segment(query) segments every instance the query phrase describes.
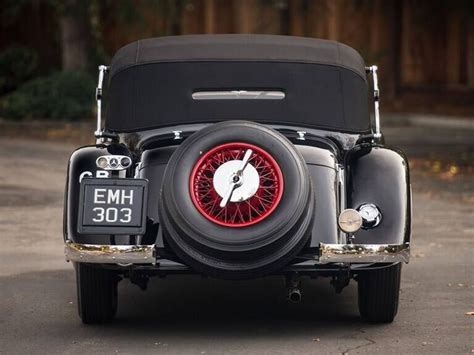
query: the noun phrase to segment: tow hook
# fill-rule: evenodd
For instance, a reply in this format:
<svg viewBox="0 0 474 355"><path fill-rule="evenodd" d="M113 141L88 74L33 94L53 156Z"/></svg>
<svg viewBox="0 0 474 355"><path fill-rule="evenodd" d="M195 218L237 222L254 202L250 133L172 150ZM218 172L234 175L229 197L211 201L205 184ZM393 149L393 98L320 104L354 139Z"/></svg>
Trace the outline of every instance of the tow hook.
<svg viewBox="0 0 474 355"><path fill-rule="evenodd" d="M301 292L299 287L300 285L300 278L297 272L293 274L287 276L286 281L288 291L288 295L287 297L290 302L295 303L300 303L302 297Z"/></svg>

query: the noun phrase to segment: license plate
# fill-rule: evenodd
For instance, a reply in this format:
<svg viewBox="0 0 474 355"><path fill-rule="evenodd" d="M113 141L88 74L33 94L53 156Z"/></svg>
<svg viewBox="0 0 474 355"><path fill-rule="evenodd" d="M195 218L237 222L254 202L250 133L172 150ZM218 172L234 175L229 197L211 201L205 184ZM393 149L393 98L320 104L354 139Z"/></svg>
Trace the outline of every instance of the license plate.
<svg viewBox="0 0 474 355"><path fill-rule="evenodd" d="M78 220L78 232L82 234L144 234L146 226L145 222L146 216L147 187L148 181L143 179L128 179L84 178L81 183L80 196L80 204Z"/></svg>

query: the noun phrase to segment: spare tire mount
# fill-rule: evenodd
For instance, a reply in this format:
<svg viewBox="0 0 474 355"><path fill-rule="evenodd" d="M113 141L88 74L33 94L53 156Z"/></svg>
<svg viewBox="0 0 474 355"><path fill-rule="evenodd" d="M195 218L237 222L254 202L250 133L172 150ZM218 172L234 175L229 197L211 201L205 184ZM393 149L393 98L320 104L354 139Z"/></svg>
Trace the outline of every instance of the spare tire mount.
<svg viewBox="0 0 474 355"><path fill-rule="evenodd" d="M169 161L164 174L159 205L159 221L163 229L163 235L167 243L179 259L199 272L219 278L240 279L262 276L277 270L291 262L308 241L314 217L315 204L311 180L304 159L291 142L278 132L266 126L247 121L226 121L203 128L186 139L174 152Z"/></svg>

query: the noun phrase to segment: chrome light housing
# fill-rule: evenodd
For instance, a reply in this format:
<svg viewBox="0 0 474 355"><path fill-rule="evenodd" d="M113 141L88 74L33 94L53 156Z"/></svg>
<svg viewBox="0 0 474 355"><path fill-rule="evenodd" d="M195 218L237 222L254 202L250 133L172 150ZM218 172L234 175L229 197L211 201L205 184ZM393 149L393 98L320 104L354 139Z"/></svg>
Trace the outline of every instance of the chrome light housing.
<svg viewBox="0 0 474 355"><path fill-rule="evenodd" d="M112 170L117 171L124 170L130 167L132 163L131 158L127 156L117 155L105 155L97 158L96 163L97 167L106 170Z"/></svg>
<svg viewBox="0 0 474 355"><path fill-rule="evenodd" d="M358 207L357 210L358 212L362 218L362 228L365 229L370 229L378 226L380 223L382 219L382 215L379 209L376 205L370 203L366 203Z"/></svg>

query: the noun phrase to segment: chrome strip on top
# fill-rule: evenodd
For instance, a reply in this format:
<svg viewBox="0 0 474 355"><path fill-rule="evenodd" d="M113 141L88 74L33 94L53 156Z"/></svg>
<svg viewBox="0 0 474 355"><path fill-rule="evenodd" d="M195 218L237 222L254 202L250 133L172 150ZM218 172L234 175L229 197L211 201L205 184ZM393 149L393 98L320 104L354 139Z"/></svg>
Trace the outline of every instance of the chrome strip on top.
<svg viewBox="0 0 474 355"><path fill-rule="evenodd" d="M124 264L156 264L155 251L155 245L104 245L82 244L67 241L65 245L65 255L67 261L93 263Z"/></svg>
<svg viewBox="0 0 474 355"><path fill-rule="evenodd" d="M281 100L285 98L285 93L281 91L263 91L265 90L258 91L236 90L228 90L226 91L201 91L192 93L192 98L195 100L223 100L244 99L248 99L255 100L253 99L272 100Z"/></svg>
<svg viewBox="0 0 474 355"><path fill-rule="evenodd" d="M410 247L408 243L399 245L377 244L327 244L321 243L319 249L319 262L322 263L343 262L348 263L395 262L402 262L409 263Z"/></svg>

